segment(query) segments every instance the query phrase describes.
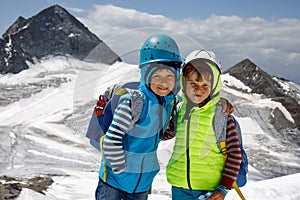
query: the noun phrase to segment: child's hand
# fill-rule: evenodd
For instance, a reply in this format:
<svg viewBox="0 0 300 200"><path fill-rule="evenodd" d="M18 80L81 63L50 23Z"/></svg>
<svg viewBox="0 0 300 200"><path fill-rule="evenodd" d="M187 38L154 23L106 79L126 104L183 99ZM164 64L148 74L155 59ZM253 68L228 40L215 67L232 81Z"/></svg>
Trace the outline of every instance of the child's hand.
<svg viewBox="0 0 300 200"><path fill-rule="evenodd" d="M171 118L169 122L166 130L165 133L160 135L160 137L163 141L171 139L175 137L175 128L173 118Z"/></svg>
<svg viewBox="0 0 300 200"><path fill-rule="evenodd" d="M116 166L112 166L112 169L114 174L119 174L123 173L126 169L126 165L124 164L123 164Z"/></svg>
<svg viewBox="0 0 300 200"><path fill-rule="evenodd" d="M226 99L221 97L219 103L219 105L221 105L223 109L222 108L222 112L223 112L228 115L233 113L234 111L234 109L231 103Z"/></svg>
<svg viewBox="0 0 300 200"><path fill-rule="evenodd" d="M225 198L225 196L220 192L221 191L215 190L212 196L211 196L206 200L224 200Z"/></svg>

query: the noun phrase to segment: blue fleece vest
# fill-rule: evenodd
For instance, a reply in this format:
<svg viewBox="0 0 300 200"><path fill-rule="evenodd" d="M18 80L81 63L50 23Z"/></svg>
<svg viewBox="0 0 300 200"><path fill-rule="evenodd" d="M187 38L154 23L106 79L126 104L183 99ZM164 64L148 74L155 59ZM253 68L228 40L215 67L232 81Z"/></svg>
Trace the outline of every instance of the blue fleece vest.
<svg viewBox="0 0 300 200"><path fill-rule="evenodd" d="M126 132L123 142L123 146L126 153L126 170L120 174L114 174L112 170L109 166L106 166L105 158L102 159L99 174L100 178L110 185L123 191L130 193L135 193L144 192L149 190L155 176L159 170L159 165L157 157L157 150L159 142L161 141L159 137L160 133L164 133L168 124L172 107L171 102L173 98L169 97L164 97L165 104L161 105L158 101L158 99L150 98L144 94L143 97L144 105L140 120L135 125L127 134ZM124 98L129 98L125 96Z"/></svg>

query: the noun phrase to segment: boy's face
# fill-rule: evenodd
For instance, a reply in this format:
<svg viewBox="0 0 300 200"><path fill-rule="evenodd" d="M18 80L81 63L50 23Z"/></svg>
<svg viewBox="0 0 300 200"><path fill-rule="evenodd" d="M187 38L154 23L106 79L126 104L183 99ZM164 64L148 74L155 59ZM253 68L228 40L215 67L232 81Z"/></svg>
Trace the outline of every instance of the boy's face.
<svg viewBox="0 0 300 200"><path fill-rule="evenodd" d="M173 71L167 69L163 69L161 70L157 70L151 75L150 82L150 87L152 91L156 94L160 96L165 96L167 95L174 89L175 85L175 75Z"/></svg>
<svg viewBox="0 0 300 200"><path fill-rule="evenodd" d="M209 97L211 90L211 81L204 78L199 78L198 74L195 72L194 72L187 77L186 82L186 94L189 99L194 103L196 103L198 104L202 102L208 97Z"/></svg>

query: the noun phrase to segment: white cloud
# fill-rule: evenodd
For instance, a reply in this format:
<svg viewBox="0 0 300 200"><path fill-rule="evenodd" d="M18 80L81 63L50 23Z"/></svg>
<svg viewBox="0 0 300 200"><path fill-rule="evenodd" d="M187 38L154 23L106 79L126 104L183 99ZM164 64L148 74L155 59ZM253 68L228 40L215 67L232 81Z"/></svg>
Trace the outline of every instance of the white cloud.
<svg viewBox="0 0 300 200"><path fill-rule="evenodd" d="M142 12L131 9L127 9L109 5L102 6L97 5L93 11L84 19L80 19L87 27L101 39L105 41L111 48L119 54L123 55L132 50L137 51L147 37L151 34L157 32L163 32L171 35L178 43L184 58L191 50L203 46L216 52L222 63L224 69L228 68L236 64L247 57L264 70L273 75L281 76L294 81L299 76L298 63L300 59L300 21L296 19L288 19L268 20L258 17L247 18L245 19L238 16L221 16L213 15L205 19L195 19L189 18L182 20L177 20L170 19L161 15L155 15Z"/></svg>
<svg viewBox="0 0 300 200"><path fill-rule="evenodd" d="M166 18L160 15L152 15L134 10L135 9L126 9L110 5L106 5L102 6L98 5L94 5L95 10L88 15L86 23L90 25L91 29L97 34L105 38L109 37L112 35L116 34L121 31L121 32L138 28L151 27L157 26L158 27L162 27L171 22Z"/></svg>
<svg viewBox="0 0 300 200"><path fill-rule="evenodd" d="M83 13L86 11L84 9L72 7L70 8L68 8L68 10L78 13Z"/></svg>

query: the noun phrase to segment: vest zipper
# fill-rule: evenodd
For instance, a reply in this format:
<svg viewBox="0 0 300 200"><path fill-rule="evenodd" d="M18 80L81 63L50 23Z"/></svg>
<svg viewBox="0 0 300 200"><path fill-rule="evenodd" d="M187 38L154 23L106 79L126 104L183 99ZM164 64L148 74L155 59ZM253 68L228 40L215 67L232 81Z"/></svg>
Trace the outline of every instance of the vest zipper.
<svg viewBox="0 0 300 200"><path fill-rule="evenodd" d="M163 129L163 109L165 105L165 101L163 97L157 97L159 104L160 105L162 105L159 108L159 121L158 130L156 134L154 146L156 146L158 142L159 135L163 135L164 134Z"/></svg>
<svg viewBox="0 0 300 200"><path fill-rule="evenodd" d="M187 167L186 165L187 169L187 183L190 190L192 190L191 182L190 177L190 153L189 149L190 141L190 123L191 115L189 115L187 119L188 120L187 124L187 128L186 143L186 151Z"/></svg>
<svg viewBox="0 0 300 200"><path fill-rule="evenodd" d="M144 160L145 156L143 156L142 162L141 166L140 173L137 183L134 189L133 193L135 193L138 187L138 186L140 183L143 172L143 168Z"/></svg>

